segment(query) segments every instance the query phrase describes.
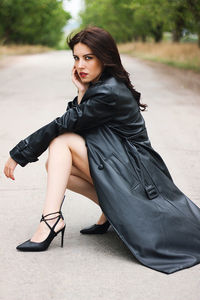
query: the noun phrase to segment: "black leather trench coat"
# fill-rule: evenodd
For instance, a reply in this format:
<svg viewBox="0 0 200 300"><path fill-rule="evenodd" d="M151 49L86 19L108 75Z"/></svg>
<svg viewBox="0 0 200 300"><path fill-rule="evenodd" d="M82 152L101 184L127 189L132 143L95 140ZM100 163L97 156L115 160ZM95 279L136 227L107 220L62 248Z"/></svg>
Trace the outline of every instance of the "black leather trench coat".
<svg viewBox="0 0 200 300"><path fill-rule="evenodd" d="M140 263L155 270L168 274L190 267L200 262L200 210L174 183L168 169L160 155L153 149L149 140L143 117L136 101L127 87L104 71L98 82L89 86L80 104L77 103L77 97L69 102L65 113L19 142L10 152L11 157L23 167L28 163L37 161L39 156L47 149L51 141L57 136L65 132L75 132L84 137L87 148L90 170L102 210L121 239Z"/></svg>

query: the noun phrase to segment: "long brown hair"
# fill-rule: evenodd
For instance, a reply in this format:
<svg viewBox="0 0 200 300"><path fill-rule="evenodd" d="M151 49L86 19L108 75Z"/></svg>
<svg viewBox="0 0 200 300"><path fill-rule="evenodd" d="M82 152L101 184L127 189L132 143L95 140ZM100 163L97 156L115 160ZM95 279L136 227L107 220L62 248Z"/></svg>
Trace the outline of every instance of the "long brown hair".
<svg viewBox="0 0 200 300"><path fill-rule="evenodd" d="M140 98L141 94L135 90L129 78L130 74L125 70L122 64L121 60L116 43L110 33L103 29L99 27L93 26L89 26L77 33L73 37L73 31L67 38L67 43L71 50L73 51L74 46L79 42L87 45L91 49L94 54L104 65L106 71L116 78L124 82L131 92L138 103L139 107L143 107L140 110L144 111L148 105L140 103Z"/></svg>

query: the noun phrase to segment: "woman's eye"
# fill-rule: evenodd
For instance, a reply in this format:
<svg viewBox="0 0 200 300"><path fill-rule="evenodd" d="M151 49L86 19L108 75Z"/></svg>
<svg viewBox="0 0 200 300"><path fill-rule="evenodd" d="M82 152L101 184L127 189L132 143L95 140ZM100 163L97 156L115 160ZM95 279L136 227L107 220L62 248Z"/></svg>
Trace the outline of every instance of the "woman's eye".
<svg viewBox="0 0 200 300"><path fill-rule="evenodd" d="M85 56L85 59L88 60L92 59L92 57L90 56ZM76 56L74 56L74 60L77 61L79 58Z"/></svg>

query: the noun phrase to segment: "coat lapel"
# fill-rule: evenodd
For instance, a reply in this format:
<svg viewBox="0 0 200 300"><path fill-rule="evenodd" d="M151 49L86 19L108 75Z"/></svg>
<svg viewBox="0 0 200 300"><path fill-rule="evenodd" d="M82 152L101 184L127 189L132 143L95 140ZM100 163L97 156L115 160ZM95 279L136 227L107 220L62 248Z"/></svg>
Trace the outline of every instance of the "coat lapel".
<svg viewBox="0 0 200 300"><path fill-rule="evenodd" d="M101 85L104 81L105 83L106 79L110 78L112 75L109 74L108 71L104 70L101 75L98 81L94 83L90 82L89 86L84 95L81 101L81 103L83 102L92 96L97 93L97 90L100 84Z"/></svg>

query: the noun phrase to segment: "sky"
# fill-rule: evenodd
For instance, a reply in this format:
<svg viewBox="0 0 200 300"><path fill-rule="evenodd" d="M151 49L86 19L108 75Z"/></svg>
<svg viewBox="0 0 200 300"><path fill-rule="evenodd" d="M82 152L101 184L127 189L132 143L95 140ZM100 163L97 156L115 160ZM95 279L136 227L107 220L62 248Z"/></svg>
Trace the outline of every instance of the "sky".
<svg viewBox="0 0 200 300"><path fill-rule="evenodd" d="M69 21L67 26L65 26L64 30L66 33L69 32L77 27L78 27L79 23L78 17L78 13L84 8L84 0L64 0L63 3L63 8L67 11L72 15L72 19L70 20Z"/></svg>

